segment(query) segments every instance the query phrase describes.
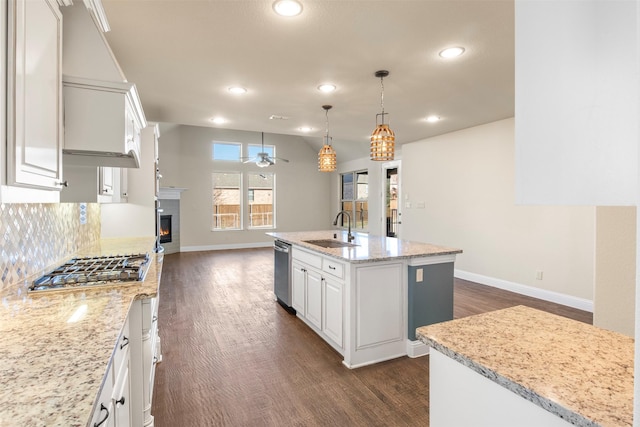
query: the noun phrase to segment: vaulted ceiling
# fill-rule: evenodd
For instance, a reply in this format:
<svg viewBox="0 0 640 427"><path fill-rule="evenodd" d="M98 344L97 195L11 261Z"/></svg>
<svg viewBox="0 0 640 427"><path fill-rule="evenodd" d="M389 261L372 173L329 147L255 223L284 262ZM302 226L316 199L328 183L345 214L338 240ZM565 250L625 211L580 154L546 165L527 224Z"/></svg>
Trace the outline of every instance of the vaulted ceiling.
<svg viewBox="0 0 640 427"><path fill-rule="evenodd" d="M102 0L111 28L107 38L128 80L137 84L147 119L154 121L304 136L313 147L319 150L325 130L324 104L334 105L329 114L330 133L339 161L368 156L368 138L375 126L380 107L381 83L374 75L376 70L386 69L391 73L384 81L384 105L398 145L512 116L514 112L514 20L513 1L405 0L302 0L303 12L294 18L275 15L270 0ZM443 59L438 52L450 46L464 46L464 55L454 59ZM338 87L333 93L321 93L317 88L321 83L332 83ZM238 85L248 89L244 95L232 95L227 88ZM424 121L430 114L442 119L434 124ZM213 124L212 117L225 117L225 124ZM308 134L299 129L304 126L313 127Z"/></svg>

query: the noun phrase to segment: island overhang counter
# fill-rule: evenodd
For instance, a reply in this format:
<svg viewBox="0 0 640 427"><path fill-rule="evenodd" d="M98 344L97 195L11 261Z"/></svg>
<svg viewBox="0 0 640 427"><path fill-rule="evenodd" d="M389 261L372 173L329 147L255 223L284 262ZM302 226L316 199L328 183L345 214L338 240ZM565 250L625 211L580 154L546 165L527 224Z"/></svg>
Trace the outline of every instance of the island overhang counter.
<svg viewBox="0 0 640 427"><path fill-rule="evenodd" d="M291 254L292 306L298 317L343 356L343 364L349 368L355 368L407 355L414 358L428 353L428 347L415 338L415 329L420 326L453 319L453 267L456 255L463 251L455 248L355 232L352 244L344 247L324 247L310 242L321 240L349 244L346 231L327 230L305 232L272 232L267 234L292 246Z"/></svg>
<svg viewBox="0 0 640 427"><path fill-rule="evenodd" d="M500 427L504 426L559 427L572 425L586 427L635 425L633 421L634 338L521 305L418 328L418 337L430 347L430 423L432 427L470 425Z"/></svg>

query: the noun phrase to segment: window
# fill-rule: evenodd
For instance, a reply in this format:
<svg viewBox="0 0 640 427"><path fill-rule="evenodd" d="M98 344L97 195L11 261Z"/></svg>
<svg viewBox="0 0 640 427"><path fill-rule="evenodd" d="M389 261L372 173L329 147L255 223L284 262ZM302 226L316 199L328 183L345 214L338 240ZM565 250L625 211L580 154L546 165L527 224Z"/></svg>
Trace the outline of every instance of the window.
<svg viewBox="0 0 640 427"><path fill-rule="evenodd" d="M245 176L240 172L213 172L212 177L212 231L242 230L244 224L250 229L275 228L275 173L247 172ZM245 190L243 182L246 182L246 203L247 209L244 208L245 202L242 196Z"/></svg>
<svg viewBox="0 0 640 427"><path fill-rule="evenodd" d="M341 209L350 213L352 222L352 228L362 230L368 228L368 171L358 171L341 174ZM344 217L341 217L341 225L346 227L348 223Z"/></svg>
<svg viewBox="0 0 640 427"><path fill-rule="evenodd" d="M248 157L252 159L253 158L257 157L258 153L263 152L267 153L271 158L275 157L275 147L272 145L264 145L264 151L262 150L263 148L261 144L248 144L247 148L248 152Z"/></svg>
<svg viewBox="0 0 640 427"><path fill-rule="evenodd" d="M213 183L212 187L213 197L212 230L241 230L242 209L241 202L241 193L242 175L238 172L229 172L227 173L213 173L212 178Z"/></svg>
<svg viewBox="0 0 640 427"><path fill-rule="evenodd" d="M275 223L274 218L274 182L275 178L273 173L258 173L250 172L247 180L248 184L247 192L249 228L274 228Z"/></svg>
<svg viewBox="0 0 640 427"><path fill-rule="evenodd" d="M240 161L241 155L242 144L238 143L218 142L213 142L213 160L232 161Z"/></svg>

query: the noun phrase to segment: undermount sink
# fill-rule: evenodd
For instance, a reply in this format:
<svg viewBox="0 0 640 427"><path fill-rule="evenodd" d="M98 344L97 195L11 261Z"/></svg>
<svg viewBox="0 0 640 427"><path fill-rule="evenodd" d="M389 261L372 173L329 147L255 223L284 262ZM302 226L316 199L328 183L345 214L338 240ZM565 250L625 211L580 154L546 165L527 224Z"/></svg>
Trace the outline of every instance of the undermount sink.
<svg viewBox="0 0 640 427"><path fill-rule="evenodd" d="M360 245L354 244L332 239L320 239L318 240L303 240L303 242L322 247L327 248L355 247Z"/></svg>

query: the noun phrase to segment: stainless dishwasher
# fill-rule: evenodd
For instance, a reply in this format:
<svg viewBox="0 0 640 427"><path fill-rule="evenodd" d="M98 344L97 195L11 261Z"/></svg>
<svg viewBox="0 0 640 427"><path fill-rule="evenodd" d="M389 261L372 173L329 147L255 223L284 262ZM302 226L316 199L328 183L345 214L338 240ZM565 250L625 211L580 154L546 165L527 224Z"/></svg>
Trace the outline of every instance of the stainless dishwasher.
<svg viewBox="0 0 640 427"><path fill-rule="evenodd" d="M285 308L290 314L296 314L296 310L291 307L292 303L292 289L291 266L291 245L279 240L275 240L274 245L274 292L277 300L283 308Z"/></svg>

